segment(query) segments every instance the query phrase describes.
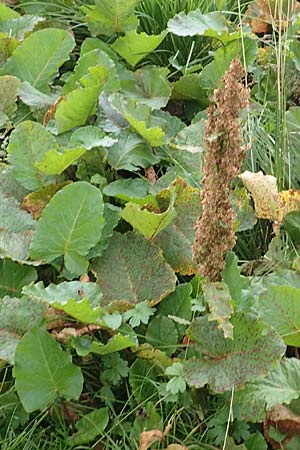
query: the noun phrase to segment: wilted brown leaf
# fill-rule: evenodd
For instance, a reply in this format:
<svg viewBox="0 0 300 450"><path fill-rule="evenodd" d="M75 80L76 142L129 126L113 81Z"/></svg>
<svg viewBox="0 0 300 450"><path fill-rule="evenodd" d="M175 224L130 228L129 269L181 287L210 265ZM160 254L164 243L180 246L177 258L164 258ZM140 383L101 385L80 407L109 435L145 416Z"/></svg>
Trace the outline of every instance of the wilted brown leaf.
<svg viewBox="0 0 300 450"><path fill-rule="evenodd" d="M275 177L270 175L265 175L261 172L253 173L249 171L246 171L239 175L239 177L250 192L253 198L255 205L255 210L257 218L268 219L274 221L274 222L278 220L278 211L279 195L277 187L277 181Z"/></svg>
<svg viewBox="0 0 300 450"><path fill-rule="evenodd" d="M138 450L147 450L152 443L158 441L162 441L164 438L169 432L172 426L175 416L176 415L172 415L164 431L163 432L157 429L149 430L150 431L145 431L140 434L140 446ZM177 450L176 448L172 450ZM170 450L169 447L167 448Z"/></svg>
<svg viewBox="0 0 300 450"><path fill-rule="evenodd" d="M285 448L288 443L294 436L298 436L300 439L300 416L294 413L287 407L283 405L279 404L269 413L266 420L264 424L264 434L267 441L271 444L273 449L278 449ZM280 443L274 441L270 436L270 428L273 427L284 435L286 435L284 441Z"/></svg>
<svg viewBox="0 0 300 450"><path fill-rule="evenodd" d="M248 7L246 14L246 22L250 23L253 33L267 33L269 24L284 31L287 27L291 18L299 9L299 3L295 0L291 2L290 0L283 0L283 2L279 4L276 0L254 0Z"/></svg>
<svg viewBox="0 0 300 450"><path fill-rule="evenodd" d="M272 221L276 224L280 224L284 221L284 217L291 211L300 211L300 190L287 190L279 192L278 193L276 177L262 174L262 172L254 173L247 171L239 175L239 177L250 192L254 200L256 216L259 218L267 219Z"/></svg>
<svg viewBox="0 0 300 450"><path fill-rule="evenodd" d="M152 443L157 441L161 441L164 437L163 432L157 429L153 429L155 430L145 431L140 434L140 445L139 450L147 450Z"/></svg>
<svg viewBox="0 0 300 450"><path fill-rule="evenodd" d="M51 184L37 191L30 193L24 197L22 204L22 208L28 212L32 215L34 219L39 219L44 208L49 202L56 192L63 188L65 186L70 183L70 181L58 184Z"/></svg>

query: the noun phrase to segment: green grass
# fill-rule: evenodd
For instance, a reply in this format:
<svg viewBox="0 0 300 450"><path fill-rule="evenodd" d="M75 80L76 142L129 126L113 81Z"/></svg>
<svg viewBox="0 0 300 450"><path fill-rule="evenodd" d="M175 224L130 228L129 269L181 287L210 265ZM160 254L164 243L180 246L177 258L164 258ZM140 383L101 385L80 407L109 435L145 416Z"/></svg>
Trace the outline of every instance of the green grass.
<svg viewBox="0 0 300 450"><path fill-rule="evenodd" d="M233 0L222 1L214 0L142 0L137 9L137 14L140 20L140 30L150 34L159 34L167 28L167 22L180 12L188 13L191 11L198 9L204 14L215 11L221 11L229 17L238 21L238 9L237 2ZM191 71L198 70L210 60L209 52L211 49L211 41L203 36L185 37L180 37L169 33L157 50L147 57L144 61L150 63L158 65L169 66L171 61L175 67L187 68ZM250 0L242 0L242 10L244 11Z"/></svg>

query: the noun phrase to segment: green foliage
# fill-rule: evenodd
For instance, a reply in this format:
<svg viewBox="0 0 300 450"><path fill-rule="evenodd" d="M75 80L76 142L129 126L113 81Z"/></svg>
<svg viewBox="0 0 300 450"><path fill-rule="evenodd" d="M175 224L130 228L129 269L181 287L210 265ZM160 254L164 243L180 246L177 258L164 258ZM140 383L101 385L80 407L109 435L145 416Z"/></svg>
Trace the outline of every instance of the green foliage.
<svg viewBox="0 0 300 450"><path fill-rule="evenodd" d="M170 357L175 351L177 347L178 339L178 335L176 326L172 320L167 317L158 315L149 323L145 337L147 342L151 344L155 348L157 348L164 351Z"/></svg>
<svg viewBox="0 0 300 450"><path fill-rule="evenodd" d="M125 37L119 37L111 47L133 67L148 54L155 50L161 43L165 37L166 33L164 32L159 35L148 35L144 33L137 34L135 30L133 30L126 33Z"/></svg>
<svg viewBox="0 0 300 450"><path fill-rule="evenodd" d="M0 302L0 316L1 320L0 341L0 356L2 360L13 363L15 359L15 354L16 348L20 340L25 333L32 328L40 324L44 316L45 310L46 309L44 305L32 299L28 299L4 296Z"/></svg>
<svg viewBox="0 0 300 450"><path fill-rule="evenodd" d="M209 310L208 319L210 321L215 321L218 323L218 327L224 332L224 337L227 338L233 339L233 327L229 320L233 312L232 302L229 290L225 284L221 282L217 282L213 283L208 283L204 284L203 289L203 294Z"/></svg>
<svg viewBox="0 0 300 450"><path fill-rule="evenodd" d="M144 302L138 304L133 308L126 312L124 315L125 320L129 319L129 323L133 328L138 326L142 323L147 324L149 320L149 318L153 315L156 310L156 308L150 308L148 304Z"/></svg>
<svg viewBox="0 0 300 450"><path fill-rule="evenodd" d="M299 264L299 111L299 46L297 42L297 11L292 19L275 5L267 36L257 38L254 26L268 24L269 16L261 17L257 2L225 0L142 0L99 0L84 2L80 0L24 1L10 8L0 3L0 126L1 130L0 167L0 437L2 450L37 448L43 450L102 447L111 450L142 448L143 430L164 437L155 447L214 448L249 450L266 450L267 445L258 425L276 405L285 404L296 408L300 393L298 355L300 324L298 302L300 285ZM252 144L245 161L245 169L277 176L280 206L290 211L282 223L271 224L256 217L250 196L237 179L230 190L230 200L236 214L237 254L229 252L219 281L212 283L200 278L193 256L196 219L202 214L202 169L208 134L205 108L212 103L212 91L220 86L225 71L236 56L242 61L251 97L249 108L241 113L245 145ZM299 448L298 439L292 439L286 448ZM260 258L266 252L273 232L277 234L264 258Z"/></svg>
<svg viewBox="0 0 300 450"><path fill-rule="evenodd" d="M39 170L38 165L49 152L57 150L59 147L55 139L41 124L30 121L24 121L16 127L12 134L8 147L9 161L10 162L16 179L28 190L37 190L47 183L53 182L55 179L45 175Z"/></svg>
<svg viewBox="0 0 300 450"><path fill-rule="evenodd" d="M82 390L83 378L80 368L72 364L71 356L63 351L58 344L47 332L40 328L34 328L23 337L18 345L15 357L14 376L16 380L16 388L19 396L24 407L28 413L37 409L43 410L47 408L60 396L69 400L78 398ZM39 392L38 397L35 392Z"/></svg>
<svg viewBox="0 0 300 450"><path fill-rule="evenodd" d="M19 297L21 293L23 287L37 280L37 273L35 268L29 266L17 264L17 263L9 259L2 259L0 262L0 278L1 282L0 287L0 296L3 297L6 295L16 296Z"/></svg>
<svg viewBox="0 0 300 450"><path fill-rule="evenodd" d="M50 262L63 255L66 268L72 273L80 275L86 271L88 263L84 257L87 255L89 249L99 241L103 224L103 203L101 193L97 188L85 182L79 182L67 186L55 194L43 212L34 235L30 250L30 255L32 259L37 259L41 258L48 262ZM83 231L86 227L86 233Z"/></svg>
<svg viewBox="0 0 300 450"><path fill-rule="evenodd" d="M300 346L300 332L299 327L300 325L298 313L299 309L298 304L300 290L287 286L270 286L267 292L261 295L258 310L261 317L265 322L274 327L283 339L286 345L290 345L296 347Z"/></svg>
<svg viewBox="0 0 300 450"><path fill-rule="evenodd" d="M293 400L299 397L299 379L298 375L299 365L299 361L295 358L284 358L276 369L272 371L265 377L257 380L252 383L248 383L245 388L237 393L236 398L236 402L237 414L244 419L251 421L262 421L266 411L271 410L275 405L283 403L288 404Z"/></svg>
<svg viewBox="0 0 300 450"><path fill-rule="evenodd" d="M70 437L69 442L73 445L79 445L88 443L94 440L98 436L103 433L108 424L109 420L108 412L107 408L100 408L102 409L95 410L83 416L76 424L77 432Z"/></svg>
<svg viewBox="0 0 300 450"><path fill-rule="evenodd" d="M241 387L247 381L253 380L269 371L272 366L279 362L285 351L285 347L279 335L271 328L266 330L262 323L247 315L237 314L231 320L233 327L233 339L225 339L223 331L219 330L215 322L209 322L206 317L194 319L188 331L188 336L196 342L195 347L196 359L191 359L184 365L184 372L187 382L192 386L199 388L208 383L215 392L224 392L233 388Z"/></svg>
<svg viewBox="0 0 300 450"><path fill-rule="evenodd" d="M119 136L118 141L111 147L107 158L110 165L117 170L124 170L135 171L142 167L147 167L158 162L158 158L153 153L150 146L137 134L125 131Z"/></svg>
<svg viewBox="0 0 300 450"><path fill-rule="evenodd" d="M187 36L202 35L212 37L218 39L222 39L222 33L227 31L226 21L223 15L217 12L210 13L204 16L199 10L197 11L193 11L188 14L181 13L177 15L173 19L168 22L168 30L173 33L180 36Z"/></svg>
<svg viewBox="0 0 300 450"><path fill-rule="evenodd" d="M114 232L107 248L103 253L101 257L96 259L92 265L92 269L96 275L98 282L103 293L103 300L105 304L113 302L124 303L131 305L147 300L152 305L158 303L171 292L175 289L176 278L171 268L164 260L158 248L153 245L139 234L131 232L124 234ZM143 266L143 272L139 271L142 264ZM114 282L116 276L118 283Z"/></svg>
<svg viewBox="0 0 300 450"><path fill-rule="evenodd" d="M31 34L17 47L7 62L0 71L0 75L13 75L23 81L27 81L35 88L45 93L49 93L49 84L52 80L60 66L67 60L75 44L74 39L66 31L48 28Z"/></svg>
<svg viewBox="0 0 300 450"><path fill-rule="evenodd" d="M0 255L3 257L7 257L18 261L27 260L29 252L29 247L36 224L30 215L21 209L19 203L13 198L0 191Z"/></svg>
<svg viewBox="0 0 300 450"><path fill-rule="evenodd" d="M23 292L28 297L37 301L46 303L56 308L64 311L69 315L83 322L90 323L96 323L99 321L102 314L102 308L100 307L102 294L99 288L95 283L75 281L63 282L58 285L51 284L45 288L44 287L42 282L24 287Z"/></svg>
<svg viewBox="0 0 300 450"><path fill-rule="evenodd" d="M1 100L2 98L0 109L0 128L4 127L7 123L15 117L17 109L17 104L16 104L18 89L21 83L16 77L10 76L9 75L0 77L0 86Z"/></svg>
<svg viewBox="0 0 300 450"><path fill-rule="evenodd" d="M100 34L109 35L116 33L124 32L136 28L137 23L137 19L134 14L134 9L137 3L137 0L130 0L125 2L122 0L103 0L105 1L95 0L95 6L91 8L87 8L87 17L88 25L92 35L96 35Z"/></svg>

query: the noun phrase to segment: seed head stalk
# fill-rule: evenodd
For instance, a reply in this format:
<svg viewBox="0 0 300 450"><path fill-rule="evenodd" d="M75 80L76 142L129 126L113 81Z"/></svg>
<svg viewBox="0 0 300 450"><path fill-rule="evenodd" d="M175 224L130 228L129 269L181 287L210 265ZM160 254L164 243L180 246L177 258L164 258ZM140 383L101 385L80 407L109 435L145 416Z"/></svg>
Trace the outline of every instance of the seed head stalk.
<svg viewBox="0 0 300 450"><path fill-rule="evenodd" d="M207 110L208 118L205 131L206 151L202 195L202 214L198 219L195 226L196 235L193 247L194 258L198 266L199 273L209 281L219 281L225 264L226 253L234 247L236 240L234 225L236 217L230 202L229 195L232 181L239 174L245 155L246 149L242 144L242 134L239 119L240 111L248 105L249 89L243 83L244 70L239 60L234 60L231 64L223 79L224 85L214 92L214 102Z"/></svg>

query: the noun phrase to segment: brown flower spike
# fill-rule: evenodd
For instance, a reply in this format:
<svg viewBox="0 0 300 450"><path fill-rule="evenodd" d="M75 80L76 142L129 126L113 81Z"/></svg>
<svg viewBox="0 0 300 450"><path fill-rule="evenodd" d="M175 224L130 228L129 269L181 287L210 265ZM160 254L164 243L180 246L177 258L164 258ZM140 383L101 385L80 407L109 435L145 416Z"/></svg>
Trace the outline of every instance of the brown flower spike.
<svg viewBox="0 0 300 450"><path fill-rule="evenodd" d="M229 195L231 184L240 171L246 150L242 145L242 137L239 116L240 111L247 106L249 97L249 89L244 86L242 82L244 71L239 60L234 60L224 77L224 86L216 90L214 94L215 103L210 106L207 111L208 118L205 132L206 152L204 167L203 188L201 196L202 200L202 213L195 226L196 234L193 250L194 258L198 266L199 273L210 281L219 281L225 264L226 253L234 247L236 240L234 229L234 224L236 216L231 206Z"/></svg>

